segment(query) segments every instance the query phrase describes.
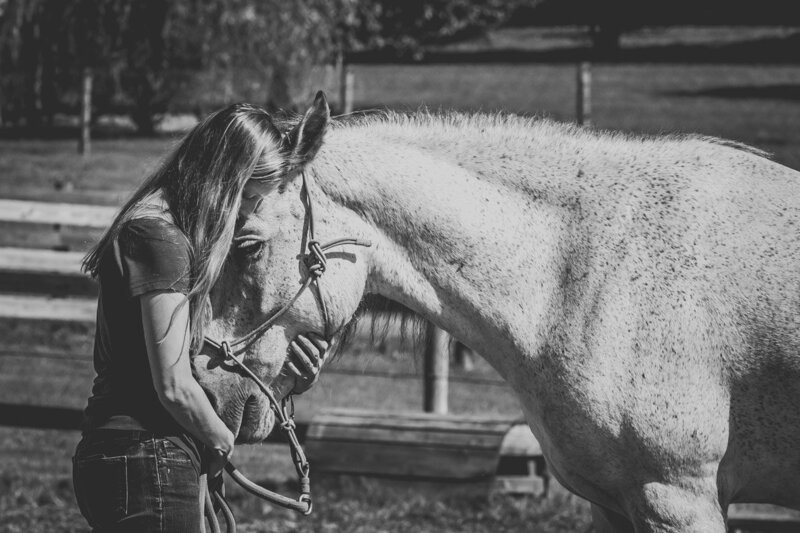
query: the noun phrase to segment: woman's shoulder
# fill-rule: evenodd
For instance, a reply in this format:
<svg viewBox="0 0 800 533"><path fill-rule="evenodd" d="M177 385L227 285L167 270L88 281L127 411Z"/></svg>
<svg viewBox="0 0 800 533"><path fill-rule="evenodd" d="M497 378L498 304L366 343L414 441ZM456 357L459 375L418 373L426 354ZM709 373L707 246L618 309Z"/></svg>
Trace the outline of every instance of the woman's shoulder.
<svg viewBox="0 0 800 533"><path fill-rule="evenodd" d="M192 255L189 241L180 228L171 221L158 217L146 217L135 218L125 222L121 228L117 238L119 253L133 262L154 265L161 265L162 270L167 264L181 271L189 263Z"/></svg>
<svg viewBox="0 0 800 533"><path fill-rule="evenodd" d="M143 216L130 219L122 224L120 228L120 238L133 239L139 240L144 239L152 239L172 241L179 243L187 242L186 236L180 228L173 222L165 217L147 216Z"/></svg>

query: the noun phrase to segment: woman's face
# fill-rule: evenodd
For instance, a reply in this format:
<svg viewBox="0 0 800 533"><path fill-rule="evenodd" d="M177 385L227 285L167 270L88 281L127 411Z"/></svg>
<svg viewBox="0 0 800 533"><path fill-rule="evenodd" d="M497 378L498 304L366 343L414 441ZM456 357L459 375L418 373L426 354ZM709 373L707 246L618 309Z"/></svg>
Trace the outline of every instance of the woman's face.
<svg viewBox="0 0 800 533"><path fill-rule="evenodd" d="M239 216L244 219L256 212L262 203L264 198L269 192L270 188L264 180L256 180L252 179L247 181L243 189L241 205L239 211Z"/></svg>
<svg viewBox="0 0 800 533"><path fill-rule="evenodd" d="M205 333L212 339L232 341L252 333L290 302L291 306L266 331L260 332L236 354L280 399L294 387L294 377L283 370L289 344L298 334L334 335L354 314L364 292L368 268L362 250L346 246L338 248L329 258L320 293L311 287L295 298L299 290L310 278L311 274L305 261L309 237L309 206L303 193L302 170L316 155L330 115L324 98L318 98L301 123L286 138L286 144L273 151L286 157L284 168L294 165L281 179L280 187L275 180L250 180L244 185L239 217L230 250L219 278L210 294L212 318ZM219 415L237 435L240 442L256 442L264 439L275 424L268 400L251 379L225 362L218 350L205 348L192 360L195 377L212 400ZM354 218L317 193L314 204L318 237L324 239L338 236L365 237L363 228L354 226Z"/></svg>

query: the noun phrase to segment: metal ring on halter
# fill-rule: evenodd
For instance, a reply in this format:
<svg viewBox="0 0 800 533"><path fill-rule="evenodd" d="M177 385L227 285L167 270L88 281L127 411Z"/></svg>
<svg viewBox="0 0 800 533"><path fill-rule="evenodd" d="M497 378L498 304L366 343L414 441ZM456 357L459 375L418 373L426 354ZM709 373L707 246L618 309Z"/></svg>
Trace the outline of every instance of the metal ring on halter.
<svg viewBox="0 0 800 533"><path fill-rule="evenodd" d="M240 358L234 355L233 351L227 341L220 341L220 348L224 355L222 363L229 367L234 367L242 364L244 357L244 352L242 352ZM236 360L231 362L231 359Z"/></svg>
<svg viewBox="0 0 800 533"><path fill-rule="evenodd" d="M303 516L307 516L311 514L313 510L313 503L310 494L301 494L298 499L298 501L303 503L307 503L308 506L306 511L302 512Z"/></svg>

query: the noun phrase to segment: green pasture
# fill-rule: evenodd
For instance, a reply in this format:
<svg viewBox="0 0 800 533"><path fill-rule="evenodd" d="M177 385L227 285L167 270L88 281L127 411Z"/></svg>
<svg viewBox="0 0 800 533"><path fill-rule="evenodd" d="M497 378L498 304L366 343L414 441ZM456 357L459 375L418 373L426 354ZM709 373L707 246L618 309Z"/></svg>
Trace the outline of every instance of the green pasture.
<svg viewBox="0 0 800 533"><path fill-rule="evenodd" d="M736 139L773 153L777 161L800 170L800 67L791 65L750 65L598 64L593 66L593 122L597 128L647 134L691 132ZM235 491L232 496L243 531L362 532L553 531L586 531L589 510L580 500L564 495L545 501L496 496L490 500L446 498L444 502L418 494L387 491L374 484L331 485L317 491L317 513L308 520L265 506ZM438 65L355 65L355 104L358 109L389 108L415 109L421 107L491 112L500 110L570 121L574 118L575 67L571 65L476 64ZM92 156L85 160L75 153L76 140L0 140L0 197L9 197L117 204L135 187L179 138L179 132L148 139L129 137L123 133L107 134L94 141ZM0 532L86 531L72 499L69 458L78 435L68 432L0 428ZM382 352L374 348L363 328L351 348L331 368L348 369L352 374L330 373L298 403L299 415L307 418L319 405L385 409L420 409L421 385L420 379L394 379L372 375L378 371L417 373L422 362L393 335ZM0 402L82 407L91 384L92 371L87 359L0 356ZM91 346L91 330L9 322L0 326L6 348L39 352L88 353ZM466 376L486 381L451 384L452 412L517 415L520 407L504 385L490 382L497 376L483 363ZM238 450L243 469L258 479L285 484L291 471L287 456L274 445ZM335 101L334 88L328 88L330 98Z"/></svg>

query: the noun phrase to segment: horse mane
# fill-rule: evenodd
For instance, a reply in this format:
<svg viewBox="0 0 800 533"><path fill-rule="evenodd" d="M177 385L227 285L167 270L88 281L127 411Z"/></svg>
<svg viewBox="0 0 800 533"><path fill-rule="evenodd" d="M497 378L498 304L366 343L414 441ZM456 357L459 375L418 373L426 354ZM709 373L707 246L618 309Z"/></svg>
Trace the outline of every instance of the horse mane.
<svg viewBox="0 0 800 533"><path fill-rule="evenodd" d="M770 152L754 147L743 142L736 141L712 136L696 134L686 136L692 139L742 151L754 155L768 159L773 159L774 155Z"/></svg>
<svg viewBox="0 0 800 533"><path fill-rule="evenodd" d="M361 303L355 314L339 333L340 337L331 356L332 361L343 354L345 350L353 344L357 327L366 316L369 321L369 336L370 342L373 346L386 345L393 331L399 331L401 347L407 347L416 354L422 354L422 349L426 340L427 322L424 318L405 307L389 300L367 296Z"/></svg>
<svg viewBox="0 0 800 533"><path fill-rule="evenodd" d="M697 133L679 133L655 134L624 132L582 127L572 123L560 122L538 115L521 115L505 112L464 112L449 110L431 110L425 106L414 110L405 112L386 109L363 111L335 117L330 124L335 128L365 127L413 129L420 127L431 129L438 134L452 132L457 133L466 129L478 129L490 138L493 132L511 132L521 140L537 138L544 136L589 142L598 141L648 143L671 142L695 142L729 148L772 160L773 154L742 142Z"/></svg>

